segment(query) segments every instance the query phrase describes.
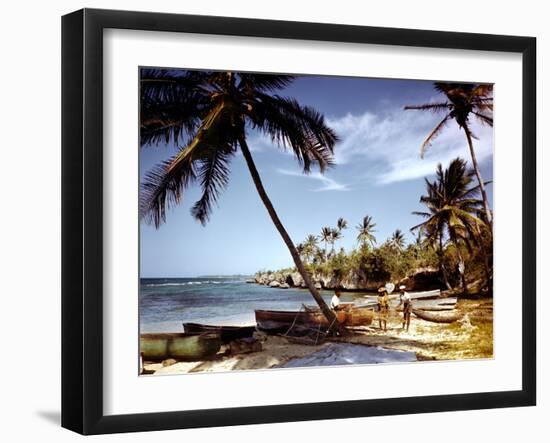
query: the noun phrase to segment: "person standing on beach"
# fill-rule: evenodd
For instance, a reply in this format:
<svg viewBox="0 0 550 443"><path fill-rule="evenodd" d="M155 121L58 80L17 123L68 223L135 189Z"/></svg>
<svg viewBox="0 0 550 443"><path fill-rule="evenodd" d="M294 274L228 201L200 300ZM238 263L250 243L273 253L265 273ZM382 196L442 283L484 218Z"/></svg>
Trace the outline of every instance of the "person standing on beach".
<svg viewBox="0 0 550 443"><path fill-rule="evenodd" d="M340 304L340 299L341 293L339 289L336 289L334 294L331 300L330 306L332 310L337 310Z"/></svg>
<svg viewBox="0 0 550 443"><path fill-rule="evenodd" d="M378 291L379 293L378 297L379 317L379 326L383 331L387 331L387 319L389 308L389 301L387 291L385 287L381 287Z"/></svg>
<svg viewBox="0 0 550 443"><path fill-rule="evenodd" d="M400 291L400 306L403 305L403 324L402 329L406 329L407 333L409 330L410 322L412 310L412 306L411 299L410 295L406 291L406 286L402 285L399 287Z"/></svg>

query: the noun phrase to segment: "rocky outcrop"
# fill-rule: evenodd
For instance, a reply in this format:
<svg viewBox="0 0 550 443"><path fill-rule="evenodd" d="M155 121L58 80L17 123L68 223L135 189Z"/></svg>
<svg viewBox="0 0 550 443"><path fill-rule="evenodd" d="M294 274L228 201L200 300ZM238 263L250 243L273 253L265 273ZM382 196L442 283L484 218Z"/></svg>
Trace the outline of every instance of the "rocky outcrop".
<svg viewBox="0 0 550 443"><path fill-rule="evenodd" d="M304 285L304 281L300 273L298 272L293 272L286 275L285 281L289 286L294 287L299 287L303 285Z"/></svg>
<svg viewBox="0 0 550 443"><path fill-rule="evenodd" d="M399 281L398 285L405 285L408 290L415 291L431 290L436 289L441 289L441 282L440 273L438 269L430 267L416 269L414 273Z"/></svg>
<svg viewBox="0 0 550 443"><path fill-rule="evenodd" d="M386 281L379 281L370 279L360 271L353 270L337 279L334 275L326 275L315 273L311 276L317 289L327 289L331 290L337 288L350 291L361 291L374 292L387 283ZM425 268L420 268L405 278L394 282L397 286L402 285L406 285L408 290L417 291L436 289L441 289L441 282L439 272L436 268L427 267ZM294 287L305 288L306 286L302 276L297 271L288 271L286 272L260 272L256 274L254 279L255 283L268 286L274 288L287 288Z"/></svg>

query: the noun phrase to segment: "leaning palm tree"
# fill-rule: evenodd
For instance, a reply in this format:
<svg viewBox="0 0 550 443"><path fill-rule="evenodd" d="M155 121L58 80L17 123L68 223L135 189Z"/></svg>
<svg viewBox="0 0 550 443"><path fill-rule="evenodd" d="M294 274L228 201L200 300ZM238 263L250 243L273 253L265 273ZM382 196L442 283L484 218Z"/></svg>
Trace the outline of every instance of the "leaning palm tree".
<svg viewBox="0 0 550 443"><path fill-rule="evenodd" d="M278 95L277 91L289 85L295 78L287 75L255 74L230 72L160 70L156 69L144 69L141 74L140 138L142 146L169 141L181 146L175 155L159 164L146 174L140 191L140 213L143 219L158 228L166 219L167 209L181 201L184 190L196 182L201 188L202 194L191 210L192 216L205 225L221 192L228 184L231 160L241 151L257 191L271 219L286 245L299 272L316 302L331 325L331 329L340 328L333 311L329 309L313 283L288 232L283 225L266 192L247 142L249 130L254 129L269 135L274 143L286 151L291 151L306 175L315 165L323 173L333 162L333 149L337 139L335 132L327 126L323 116L311 107L301 105L296 100Z"/></svg>
<svg viewBox="0 0 550 443"><path fill-rule="evenodd" d="M399 250L403 249L405 245L405 238L403 233L400 229L396 229L390 238L389 243L394 247Z"/></svg>
<svg viewBox="0 0 550 443"><path fill-rule="evenodd" d="M376 225L373 221L372 216L366 215L362 220L361 224L357 225L356 228L359 232L357 238L358 242L363 246L367 245L369 243L373 248L376 242L376 238L373 233L377 231L374 229Z"/></svg>
<svg viewBox="0 0 550 443"><path fill-rule="evenodd" d="M464 130L470 152L472 163L477 179L483 202L485 216L490 226L492 222L492 215L489 205L484 183L479 168L472 139L475 138L470 126L470 116L472 116L483 124L493 127L493 85L435 82L434 87L439 92L445 94L447 101L413 106L405 106L405 110L419 110L445 113L444 117L430 133L422 144L421 153L422 158L433 141L450 120L455 120L459 127Z"/></svg>
<svg viewBox="0 0 550 443"><path fill-rule="evenodd" d="M482 227L486 225L481 219L477 217L477 213L484 203L478 198L479 192L479 186L471 186L475 172L467 169L465 160L458 158L451 162L448 168L444 170L440 163L436 171L436 180L432 182L426 179L426 188L427 194L422 196L420 200L428 209L424 212L413 212L413 214L423 217L427 220L411 229L412 231L421 230L430 241L439 243L438 253L440 261L440 268L448 286L443 263L444 254L443 245L445 236L454 245L460 262L465 263L459 246L464 245L471 251L473 244L479 244ZM467 291L465 277L462 281L463 290Z"/></svg>

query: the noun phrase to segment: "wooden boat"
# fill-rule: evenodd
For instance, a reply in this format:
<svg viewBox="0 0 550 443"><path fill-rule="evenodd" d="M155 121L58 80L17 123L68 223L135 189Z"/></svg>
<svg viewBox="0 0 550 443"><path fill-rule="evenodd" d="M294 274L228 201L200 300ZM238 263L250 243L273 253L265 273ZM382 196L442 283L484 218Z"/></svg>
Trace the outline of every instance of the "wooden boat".
<svg viewBox="0 0 550 443"><path fill-rule="evenodd" d="M206 333L216 333L220 335L222 343L227 343L234 340L251 337L256 330L256 326L224 326L208 325L196 323L183 323L184 332L190 335L196 335Z"/></svg>
<svg viewBox="0 0 550 443"><path fill-rule="evenodd" d="M298 311L284 311L256 310L255 313L258 329L270 331L282 331L294 325L299 327L320 328L329 328L329 322L319 309L306 308L306 310ZM345 326L365 326L371 324L374 316L373 310L368 307L348 307L344 309L335 311L339 323Z"/></svg>
<svg viewBox="0 0 550 443"><path fill-rule="evenodd" d="M457 297L447 297L445 298L436 299L434 300L429 299L411 300L412 308L427 311L449 311L454 310L457 302ZM398 304L396 307L398 311L403 311L403 306Z"/></svg>
<svg viewBox="0 0 550 443"><path fill-rule="evenodd" d="M437 299L441 297L441 292L438 288L437 290L424 291L416 292L408 292L409 296L410 296L411 300L424 300ZM395 292L387 296L391 300L400 300L400 292ZM375 298L378 296L376 295L370 295L364 298L370 299Z"/></svg>
<svg viewBox="0 0 550 443"><path fill-rule="evenodd" d="M437 290L426 291L416 292L409 292L409 294L411 298L411 300L417 300L424 299L422 300L431 299L436 299L440 297L441 296L441 292L438 288Z"/></svg>
<svg viewBox="0 0 550 443"><path fill-rule="evenodd" d="M408 293L410 297L413 302L413 307L415 301L425 301L432 300L436 301L441 298L441 292L438 288L438 290L425 291L419 292L410 292ZM390 305L390 307L395 308L399 307L400 299L400 293L393 293L388 296ZM376 309L378 304L378 299L377 295L368 295L363 297L366 299L365 304L369 306L374 306Z"/></svg>
<svg viewBox="0 0 550 443"><path fill-rule="evenodd" d="M424 320L432 322L441 323L452 323L460 319L463 315L459 312L435 312L427 311L423 310L413 309L413 313L418 317Z"/></svg>
<svg viewBox="0 0 550 443"><path fill-rule="evenodd" d="M199 335L191 335L183 333L154 333L152 334L141 334L140 339L140 349L144 360L157 361L172 358L177 360L190 361L197 361L214 355L219 351L222 342L219 334L215 333L207 333Z"/></svg>

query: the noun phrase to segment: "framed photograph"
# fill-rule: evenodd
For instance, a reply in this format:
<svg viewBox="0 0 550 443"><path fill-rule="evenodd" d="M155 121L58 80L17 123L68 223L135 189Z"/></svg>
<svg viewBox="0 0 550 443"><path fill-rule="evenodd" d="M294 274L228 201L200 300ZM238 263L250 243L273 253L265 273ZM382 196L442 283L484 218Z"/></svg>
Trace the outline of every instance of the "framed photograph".
<svg viewBox="0 0 550 443"><path fill-rule="evenodd" d="M535 38L233 18L84 9L63 17L62 26L62 199L62 426L83 434L93 434L536 405L535 268L536 259Z"/></svg>

